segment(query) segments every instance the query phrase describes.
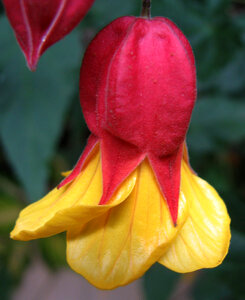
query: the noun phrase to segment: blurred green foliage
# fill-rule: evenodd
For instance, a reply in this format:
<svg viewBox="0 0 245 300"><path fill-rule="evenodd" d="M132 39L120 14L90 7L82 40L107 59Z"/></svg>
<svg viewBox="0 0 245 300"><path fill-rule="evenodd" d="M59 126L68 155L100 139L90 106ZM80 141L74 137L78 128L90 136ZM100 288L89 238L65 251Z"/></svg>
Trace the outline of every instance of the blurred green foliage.
<svg viewBox="0 0 245 300"><path fill-rule="evenodd" d="M74 82L77 82L80 61L79 56L81 49L78 38L78 32L74 33L61 42L61 45L55 46L48 51L35 73L31 73L27 68L23 60L23 56L20 50L13 41L13 34L6 18L2 17L0 21L1 34L0 45L1 52L0 61L1 76L0 87L0 114L1 138L5 151L7 157L13 166L16 174L22 183L28 194L29 199L35 200L43 194L47 182L48 172L48 164L55 150L54 147L58 139L63 132L59 129L63 127L65 113L68 108L70 98L74 89ZM71 72L76 69L77 73Z"/></svg>
<svg viewBox="0 0 245 300"><path fill-rule="evenodd" d="M1 165L0 182L0 299L9 299L12 289L18 282L25 267L37 251L51 267L56 268L64 264L65 248L63 235L32 243L22 243L9 241L9 232L20 209L29 202L35 201L59 182L61 171L71 168L80 154L88 136L88 132L79 107L78 84L80 63L85 48L97 31L115 18L124 15L138 15L140 10L140 0L97 0L89 13L75 31L44 54L35 73L30 73L26 66L24 58L16 42L12 31L6 19L0 1L0 136L1 142L0 161ZM245 178L245 2L228 0L152 0L152 16L161 15L170 18L181 28L192 44L196 59L198 80L198 99L187 138L192 165L199 175L211 183L220 193L227 205L232 221L232 240L229 255L220 267L195 273L190 293L194 300L245 300L245 288L244 284L245 272L245 220L244 216ZM144 285L147 299L158 300L168 299L184 277L155 265L144 276Z"/></svg>

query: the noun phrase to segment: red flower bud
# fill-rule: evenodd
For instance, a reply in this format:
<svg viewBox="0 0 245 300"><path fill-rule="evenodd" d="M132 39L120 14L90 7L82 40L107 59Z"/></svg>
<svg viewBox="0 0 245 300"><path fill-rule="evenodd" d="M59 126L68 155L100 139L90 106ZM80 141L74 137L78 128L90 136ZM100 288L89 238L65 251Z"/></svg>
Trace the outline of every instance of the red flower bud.
<svg viewBox="0 0 245 300"><path fill-rule="evenodd" d="M13 0L3 0L8 18L14 30L18 42L26 58L28 66L31 70L35 70L38 62L39 58L46 49L69 33L81 20L91 6L94 0Z"/></svg>
<svg viewBox="0 0 245 300"><path fill-rule="evenodd" d="M180 168L184 142L196 96L196 79L194 57L189 43L181 31L170 20L160 17L152 19L129 17L124 17L116 20L101 31L92 42L86 52L81 70L80 91L81 103L85 118L92 135L83 156L71 175L62 184L69 182L80 172L84 160L99 140L102 154L103 189L104 193L100 203L105 205L119 185L137 166L143 159L147 158L151 165L162 192L168 204L174 223L176 223L177 219L180 179Z"/></svg>

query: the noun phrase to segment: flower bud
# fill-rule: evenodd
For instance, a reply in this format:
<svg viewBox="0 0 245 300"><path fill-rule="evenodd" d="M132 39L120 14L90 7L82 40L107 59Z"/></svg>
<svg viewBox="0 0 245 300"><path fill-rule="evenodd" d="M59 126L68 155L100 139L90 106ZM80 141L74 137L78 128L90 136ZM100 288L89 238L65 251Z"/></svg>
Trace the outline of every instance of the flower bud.
<svg viewBox="0 0 245 300"><path fill-rule="evenodd" d="M45 0L3 0L7 15L15 33L18 42L26 58L29 69L34 71L40 57L45 50L53 44L64 37L67 34L79 23L93 3L94 0Z"/></svg>
<svg viewBox="0 0 245 300"><path fill-rule="evenodd" d="M191 48L187 40L178 28L168 19L159 17L152 19L125 17L116 20L99 33L88 49L84 61L81 73L81 102L85 118L92 132L97 133L106 130L116 137L136 146L145 153L151 153L159 157L169 155L176 151L184 140L189 123L196 96L196 80L194 60Z"/></svg>

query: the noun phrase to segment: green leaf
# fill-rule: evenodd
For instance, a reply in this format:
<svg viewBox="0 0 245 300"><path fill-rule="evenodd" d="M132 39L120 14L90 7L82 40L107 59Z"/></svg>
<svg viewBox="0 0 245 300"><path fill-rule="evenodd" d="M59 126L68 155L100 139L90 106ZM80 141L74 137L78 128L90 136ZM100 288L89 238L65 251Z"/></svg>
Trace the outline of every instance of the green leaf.
<svg viewBox="0 0 245 300"><path fill-rule="evenodd" d="M238 53L236 56L235 54L233 58L230 62L222 71L216 78L213 78L213 81L222 92L231 93L236 93L236 94L240 91L245 90L245 58L244 60L245 47L243 47Z"/></svg>
<svg viewBox="0 0 245 300"><path fill-rule="evenodd" d="M222 145L241 142L245 137L245 105L244 101L238 101L226 98L208 97L210 98L203 98L198 100L194 110L190 127L188 134L188 144L193 151L199 153L204 153L217 151L218 149L222 148Z"/></svg>
<svg viewBox="0 0 245 300"><path fill-rule="evenodd" d="M1 17L0 22L1 33L0 40L0 47L1 51L0 62L0 122L1 130L0 134L6 155L16 174L26 190L32 202L43 195L45 189L48 176L48 164L54 153L58 140L63 128L64 117L68 107L70 98L73 92L77 87L73 83L77 81L72 72L73 69L77 69L80 64L80 57L81 51L79 43L78 32L74 32L65 39L47 51L41 59L36 72L32 73L28 70L22 54L16 42L12 31L6 19L7 18Z"/></svg>
<svg viewBox="0 0 245 300"><path fill-rule="evenodd" d="M244 299L245 295L245 289L244 282L243 278L245 278L245 256L244 252L245 242L245 236L242 234L232 230L232 235L231 244L228 255L222 265L214 269L207 270L203 270L196 283L194 287L194 300L205 300L209 299L212 300L223 299L240 300Z"/></svg>
<svg viewBox="0 0 245 300"><path fill-rule="evenodd" d="M156 264L151 267L144 276L143 279L144 286L146 297L146 299L151 300L167 300L173 291L180 277L180 275L163 267L162 265L156 263Z"/></svg>
<svg viewBox="0 0 245 300"><path fill-rule="evenodd" d="M39 240L38 242L40 247L41 253L43 257L50 267L54 269L65 266L67 266L66 259L66 239L65 234L60 234L55 236Z"/></svg>
<svg viewBox="0 0 245 300"><path fill-rule="evenodd" d="M130 0L126 0L122 3L121 1L109 0L106 1L102 0L96 0L91 10L82 23L82 26L89 25L93 27L99 28L103 27L107 25L115 19L126 15L132 15L132 13L137 5L134 1ZM140 12L141 3L139 0L138 5L138 12Z"/></svg>
<svg viewBox="0 0 245 300"><path fill-rule="evenodd" d="M21 206L19 202L7 195L0 192L0 234L3 233L8 233L8 235L10 231L13 227L16 219L21 209Z"/></svg>

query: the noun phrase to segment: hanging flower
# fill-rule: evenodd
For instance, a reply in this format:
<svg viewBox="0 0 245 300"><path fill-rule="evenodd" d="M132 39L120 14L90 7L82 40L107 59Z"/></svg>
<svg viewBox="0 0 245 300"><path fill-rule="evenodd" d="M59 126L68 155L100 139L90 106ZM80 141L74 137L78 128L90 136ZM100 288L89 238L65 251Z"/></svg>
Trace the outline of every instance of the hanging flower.
<svg viewBox="0 0 245 300"><path fill-rule="evenodd" d="M177 272L189 272L202 268L208 268L218 266L227 254L230 238L230 221L225 205L215 190L192 171L189 165L185 138L196 96L196 80L194 58L190 45L180 30L168 19L160 17L150 19L130 17L124 17L116 20L101 31L91 43L85 55L81 70L80 89L81 104L87 125L92 132L84 151L77 164L60 185L41 200L27 207L21 212L11 236L13 239L26 240L49 236L67 230L67 260L72 269L84 276L88 281L100 288L109 289L126 284L139 277L156 261Z"/></svg>
<svg viewBox="0 0 245 300"><path fill-rule="evenodd" d="M29 68L33 71L35 70L40 57L46 49L61 39L71 31L83 18L95 0L40 0L3 0L7 15L14 31L18 42L25 56Z"/></svg>

